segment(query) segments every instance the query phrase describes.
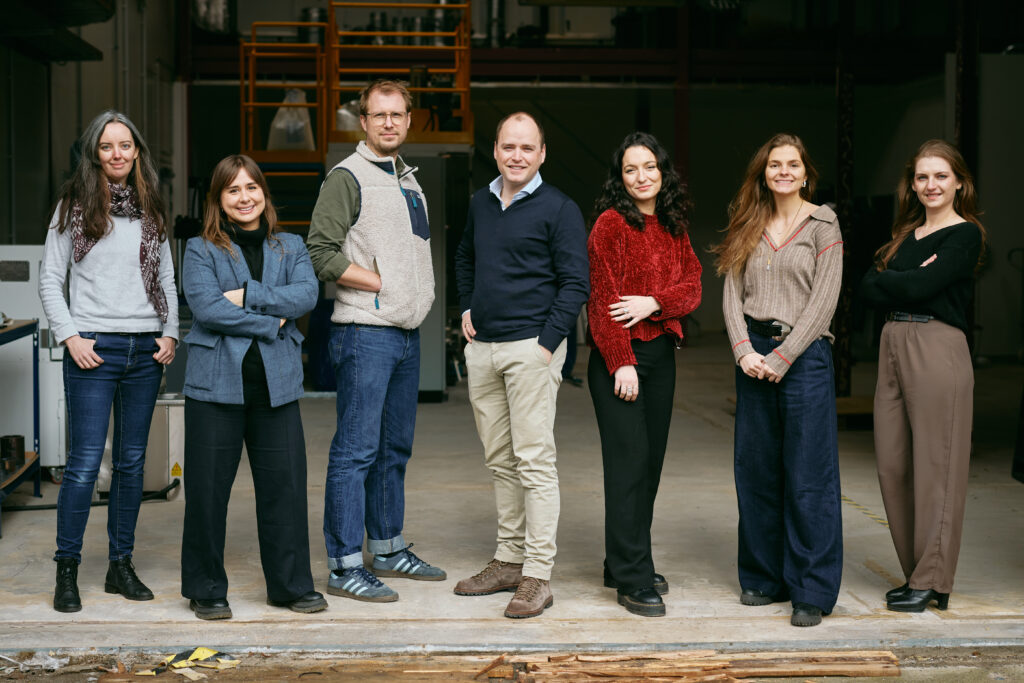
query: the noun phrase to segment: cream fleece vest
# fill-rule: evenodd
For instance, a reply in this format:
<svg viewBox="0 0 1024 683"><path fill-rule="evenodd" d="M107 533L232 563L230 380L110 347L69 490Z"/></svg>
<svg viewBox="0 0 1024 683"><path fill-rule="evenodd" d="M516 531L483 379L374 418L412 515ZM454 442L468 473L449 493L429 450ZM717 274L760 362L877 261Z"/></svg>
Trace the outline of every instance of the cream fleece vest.
<svg viewBox="0 0 1024 683"><path fill-rule="evenodd" d="M406 166L400 178L380 166L395 168L391 157L378 157L371 152L364 142L360 142L355 152L332 169L344 168L352 174L359 186L360 208L357 219L347 233L342 252L351 262L372 271L376 268L381 277L382 287L378 294L338 286L332 321L338 323L357 323L397 327L410 330L419 327L431 307L434 297L434 282L425 199L413 174L414 168ZM422 235L416 234L411 212L422 211L417 224Z"/></svg>

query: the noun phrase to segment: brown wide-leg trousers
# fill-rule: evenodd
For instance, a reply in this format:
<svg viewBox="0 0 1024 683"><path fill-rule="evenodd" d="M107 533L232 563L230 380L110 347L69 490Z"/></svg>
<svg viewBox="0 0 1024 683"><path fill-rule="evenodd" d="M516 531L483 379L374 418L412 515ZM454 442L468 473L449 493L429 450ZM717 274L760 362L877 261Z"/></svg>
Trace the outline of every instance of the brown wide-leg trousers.
<svg viewBox="0 0 1024 683"><path fill-rule="evenodd" d="M878 376L874 404L874 436L879 482L894 546L911 589L932 589L943 594L951 592L960 546L970 458L974 376L966 338L961 330L933 319L926 323L886 322L881 335Z"/></svg>

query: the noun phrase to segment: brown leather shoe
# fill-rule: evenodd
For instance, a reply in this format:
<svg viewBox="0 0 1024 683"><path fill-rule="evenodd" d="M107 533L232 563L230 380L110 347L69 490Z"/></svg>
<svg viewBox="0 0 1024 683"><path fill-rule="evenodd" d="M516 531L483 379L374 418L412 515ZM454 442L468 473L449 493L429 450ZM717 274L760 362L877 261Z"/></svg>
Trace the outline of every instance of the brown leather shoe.
<svg viewBox="0 0 1024 683"><path fill-rule="evenodd" d="M454 593L458 595L469 596L489 595L497 592L515 590L522 580L522 564L503 562L493 558L482 571L472 577L459 581L454 588Z"/></svg>
<svg viewBox="0 0 1024 683"><path fill-rule="evenodd" d="M540 615L545 609L553 604L553 597L550 587L549 581L527 576L523 578L513 597L506 608L504 615L510 618L526 618Z"/></svg>

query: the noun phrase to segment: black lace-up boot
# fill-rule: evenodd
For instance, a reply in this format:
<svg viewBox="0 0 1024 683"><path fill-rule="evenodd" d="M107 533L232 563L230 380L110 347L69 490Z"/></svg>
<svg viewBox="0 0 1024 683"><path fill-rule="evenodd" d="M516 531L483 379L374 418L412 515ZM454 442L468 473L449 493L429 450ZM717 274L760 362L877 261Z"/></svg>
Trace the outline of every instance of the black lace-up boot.
<svg viewBox="0 0 1024 683"><path fill-rule="evenodd" d="M73 558L62 558L57 560L56 581L53 604L55 610L61 612L76 612L82 609L77 582L78 564Z"/></svg>
<svg viewBox="0 0 1024 683"><path fill-rule="evenodd" d="M105 592L110 593L118 593L131 600L141 601L152 600L154 596L151 590L137 577L130 556L110 562L105 581Z"/></svg>

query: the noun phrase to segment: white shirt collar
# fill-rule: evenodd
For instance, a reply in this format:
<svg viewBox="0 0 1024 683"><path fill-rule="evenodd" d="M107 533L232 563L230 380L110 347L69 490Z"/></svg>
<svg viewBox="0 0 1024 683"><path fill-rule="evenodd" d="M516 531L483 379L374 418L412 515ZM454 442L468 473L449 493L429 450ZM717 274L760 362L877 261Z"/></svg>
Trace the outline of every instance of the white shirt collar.
<svg viewBox="0 0 1024 683"><path fill-rule="evenodd" d="M543 182L539 170L532 179L518 192L513 197L508 206L504 205L501 196L503 185L503 179L501 175L495 178L489 185L490 192L498 198L501 207L503 211L510 207L515 202L533 193Z"/></svg>

